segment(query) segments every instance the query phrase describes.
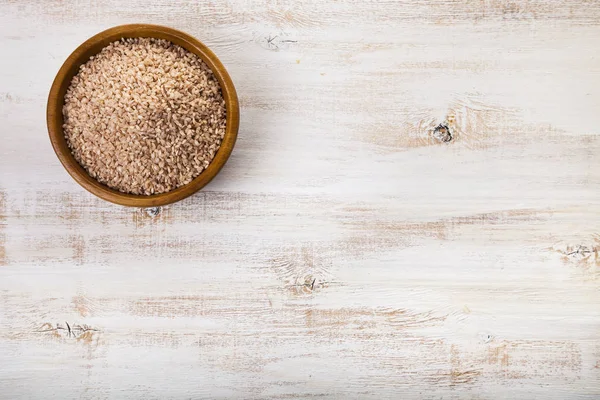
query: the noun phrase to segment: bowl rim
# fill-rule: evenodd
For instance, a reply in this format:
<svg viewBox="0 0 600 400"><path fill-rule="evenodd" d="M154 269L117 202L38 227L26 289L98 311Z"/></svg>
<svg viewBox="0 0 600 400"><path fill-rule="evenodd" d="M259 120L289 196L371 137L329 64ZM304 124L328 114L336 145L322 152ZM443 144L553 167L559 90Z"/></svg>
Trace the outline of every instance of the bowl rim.
<svg viewBox="0 0 600 400"><path fill-rule="evenodd" d="M98 33L88 39L76 48L63 63L52 84L48 97L46 115L48 132L53 149L61 163L73 179L85 189L100 198L119 205L137 207L154 207L170 204L190 196L208 184L220 171L228 159L236 142L239 126L239 103L236 91L230 76L218 58L207 46L187 33L165 26L149 24L128 24L113 27ZM199 56L210 68L219 82L226 105L226 131L220 147L208 167L189 183L166 193L151 195L137 195L124 193L108 187L90 176L75 159L67 145L62 126L63 122L62 108L64 104L64 96L73 77L79 71L79 67L111 42L127 37L152 37L168 40Z"/></svg>

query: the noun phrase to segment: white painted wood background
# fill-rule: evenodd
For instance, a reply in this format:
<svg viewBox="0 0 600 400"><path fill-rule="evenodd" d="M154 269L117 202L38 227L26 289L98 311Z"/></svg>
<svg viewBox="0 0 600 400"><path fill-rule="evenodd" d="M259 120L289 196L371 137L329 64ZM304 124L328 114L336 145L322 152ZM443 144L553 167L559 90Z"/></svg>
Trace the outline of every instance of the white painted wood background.
<svg viewBox="0 0 600 400"><path fill-rule="evenodd" d="M372 399L599 399L600 387L600 2L592 0L270 1L66 1L0 0L0 399L283 399L287 398ZM53 77L69 53L89 36L114 25L137 22L163 24L186 31L211 47L231 73L241 100L241 128L237 145L225 169L206 189L185 201L157 210L139 210L111 205L88 194L67 175L52 151L45 128L45 102ZM445 144L432 137L433 127L448 120L454 139Z"/></svg>

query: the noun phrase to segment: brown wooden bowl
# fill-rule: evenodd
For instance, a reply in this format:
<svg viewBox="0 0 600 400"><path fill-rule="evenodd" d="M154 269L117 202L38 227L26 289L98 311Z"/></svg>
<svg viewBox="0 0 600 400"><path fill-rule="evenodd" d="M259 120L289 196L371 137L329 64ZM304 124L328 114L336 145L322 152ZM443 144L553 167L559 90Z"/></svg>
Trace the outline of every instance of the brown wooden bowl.
<svg viewBox="0 0 600 400"><path fill-rule="evenodd" d="M239 104L235 88L229 74L214 53L198 40L183 32L163 26L142 24L132 24L113 27L95 35L79 46L67 59L59 70L50 90L47 106L47 126L52 145L57 156L67 171L80 185L93 194L105 200L125 206L150 207L169 204L188 197L208 184L219 172L229 157L236 141L239 124ZM153 195L136 195L123 193L110 188L91 177L73 156L67 144L63 131L63 113L64 97L72 79L76 74L82 64L88 61L90 57L98 53L107 45L122 38L132 37L150 37L168 40L197 55L210 67L220 84L226 105L226 131L220 147L211 163L203 172L189 183L166 193Z"/></svg>

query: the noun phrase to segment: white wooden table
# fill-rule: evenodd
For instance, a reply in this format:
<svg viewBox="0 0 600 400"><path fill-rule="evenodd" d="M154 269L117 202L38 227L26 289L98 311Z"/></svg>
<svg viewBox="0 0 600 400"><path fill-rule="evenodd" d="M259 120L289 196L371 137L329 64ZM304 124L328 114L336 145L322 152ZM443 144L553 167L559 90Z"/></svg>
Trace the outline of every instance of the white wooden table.
<svg viewBox="0 0 600 400"><path fill-rule="evenodd" d="M599 399L600 387L600 2L591 0L271 1L68 1L0 0L0 399L283 399L287 398L372 399ZM241 127L237 146L221 174L202 193L162 209L142 210L111 205L88 194L67 175L51 149L45 126L45 100L55 73L71 51L90 36L113 25L137 22L163 24L189 32L212 48L230 72L241 100ZM450 135L433 131L446 122Z"/></svg>

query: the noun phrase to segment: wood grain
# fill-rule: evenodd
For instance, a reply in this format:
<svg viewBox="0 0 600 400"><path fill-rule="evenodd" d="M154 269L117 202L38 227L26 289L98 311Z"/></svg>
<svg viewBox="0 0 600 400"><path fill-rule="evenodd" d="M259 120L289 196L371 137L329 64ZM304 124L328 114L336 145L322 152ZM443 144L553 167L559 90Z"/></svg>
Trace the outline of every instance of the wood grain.
<svg viewBox="0 0 600 400"><path fill-rule="evenodd" d="M269 1L52 1L45 3L9 0L0 3L0 191L0 398L82 398L397 399L597 399L600 395L600 114L599 1L502 0L465 1ZM202 191L174 205L145 209L122 208L93 197L73 182L56 159L45 134L44 105L55 72L76 46L96 32L125 23L158 23L188 32L213 50L230 73L240 99L240 129L236 148L222 172Z"/></svg>

